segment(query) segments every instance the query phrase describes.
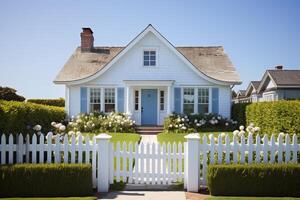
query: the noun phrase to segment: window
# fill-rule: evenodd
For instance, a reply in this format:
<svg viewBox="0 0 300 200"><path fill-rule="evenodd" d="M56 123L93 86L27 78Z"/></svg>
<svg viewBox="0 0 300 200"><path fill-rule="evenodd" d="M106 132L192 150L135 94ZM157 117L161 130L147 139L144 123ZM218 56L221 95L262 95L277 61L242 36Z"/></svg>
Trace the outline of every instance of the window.
<svg viewBox="0 0 300 200"><path fill-rule="evenodd" d="M199 88L198 91L198 113L208 113L209 111L209 89L207 88Z"/></svg>
<svg viewBox="0 0 300 200"><path fill-rule="evenodd" d="M134 102L135 106L135 110L139 110L139 92L137 89L135 92L135 98Z"/></svg>
<svg viewBox="0 0 300 200"><path fill-rule="evenodd" d="M105 88L105 111L106 113L115 111L115 89L113 88Z"/></svg>
<svg viewBox="0 0 300 200"><path fill-rule="evenodd" d="M90 88L90 112L100 112L101 106L101 89L99 88Z"/></svg>
<svg viewBox="0 0 300 200"><path fill-rule="evenodd" d="M165 94L164 96L164 91L160 91L160 110L163 111L164 109L164 105L165 99L164 98Z"/></svg>
<svg viewBox="0 0 300 200"><path fill-rule="evenodd" d="M183 93L183 112L186 114L194 113L194 88L184 88Z"/></svg>
<svg viewBox="0 0 300 200"><path fill-rule="evenodd" d="M144 66L156 66L156 51L144 51Z"/></svg>

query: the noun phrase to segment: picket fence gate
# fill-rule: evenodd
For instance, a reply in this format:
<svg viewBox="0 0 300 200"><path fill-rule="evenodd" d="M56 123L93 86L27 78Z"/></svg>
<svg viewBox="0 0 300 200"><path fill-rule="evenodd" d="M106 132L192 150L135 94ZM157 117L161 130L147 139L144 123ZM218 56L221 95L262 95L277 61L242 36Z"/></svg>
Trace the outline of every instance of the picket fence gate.
<svg viewBox="0 0 300 200"><path fill-rule="evenodd" d="M266 135L261 139L258 134L254 140L251 133L246 137L233 136L232 142L227 134L225 137L219 135L216 142L214 137L208 137L204 135L201 141L199 134L190 134L186 136L187 142L182 144L134 143L113 143L108 140L112 137L106 134L101 134L92 138L88 136L84 137L80 135L76 139L74 135L69 138L67 134L63 138L55 137L50 131L45 138L43 134L39 136L34 135L31 137L27 134L24 139L22 133L15 138L10 134L8 138L2 133L0 148L1 164L26 163L91 163L92 167L93 187L98 189L99 192L106 192L114 181L118 182L122 181L134 184L172 184L179 181L184 181L184 187L189 191L197 192L200 186L206 186L206 179L207 165L215 163L279 163L298 162L298 154L300 150L300 144L297 143L297 136L293 134L292 141L289 135L279 135L276 141L274 135L269 139Z"/></svg>

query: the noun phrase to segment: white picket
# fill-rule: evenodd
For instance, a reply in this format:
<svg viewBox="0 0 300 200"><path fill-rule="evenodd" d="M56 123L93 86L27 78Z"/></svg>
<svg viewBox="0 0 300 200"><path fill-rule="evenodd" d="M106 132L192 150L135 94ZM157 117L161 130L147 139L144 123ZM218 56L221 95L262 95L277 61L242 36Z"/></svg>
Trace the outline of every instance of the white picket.
<svg viewBox="0 0 300 200"><path fill-rule="evenodd" d="M163 143L162 148L162 184L164 184L165 186L166 182L166 145L167 144Z"/></svg>
<svg viewBox="0 0 300 200"><path fill-rule="evenodd" d="M132 184L133 182L133 145L131 141L129 144L128 150L129 148L129 168L128 166L129 171L129 175L128 182Z"/></svg>
<svg viewBox="0 0 300 200"><path fill-rule="evenodd" d="M256 155L255 160L256 163L260 163L260 158L261 154L260 156L261 141L260 137L257 133L256 137L256 141L255 152Z"/></svg>
<svg viewBox="0 0 300 200"><path fill-rule="evenodd" d="M208 148L207 143L207 137L205 134L203 137L202 151L203 160L202 163L203 161L202 177L202 184L205 185L206 185L206 180L207 164L207 152ZM228 135L226 135L226 138L229 142L229 138ZM184 169L186 170L187 167L185 165Z"/></svg>
<svg viewBox="0 0 300 200"><path fill-rule="evenodd" d="M146 146L146 184L149 184L150 182L150 158L151 160L150 155L151 157L150 150L150 143L147 143Z"/></svg>
<svg viewBox="0 0 300 200"><path fill-rule="evenodd" d="M2 134L1 139L1 147L0 149L1 153L1 164L6 164L6 138L5 134Z"/></svg>
<svg viewBox="0 0 300 200"><path fill-rule="evenodd" d="M226 164L229 164L230 162L230 139L228 135L229 134L226 134L225 139L225 160Z"/></svg>
<svg viewBox="0 0 300 200"><path fill-rule="evenodd" d="M68 163L69 161L69 145L68 136L66 133L64 136L63 145L64 159L64 163Z"/></svg>
<svg viewBox="0 0 300 200"><path fill-rule="evenodd" d="M167 177L167 184L171 184L171 146L170 142L168 142L167 147L167 175L166 173Z"/></svg>
<svg viewBox="0 0 300 200"><path fill-rule="evenodd" d="M23 163L23 135L21 134L19 134L18 139L18 143L17 148L18 146L17 151L17 163Z"/></svg>
<svg viewBox="0 0 300 200"><path fill-rule="evenodd" d="M126 153L127 151L127 147L126 142L123 142L123 146L122 153L123 157L122 155L123 161L123 166L122 170L123 182L126 182L127 180L127 157L128 157Z"/></svg>
<svg viewBox="0 0 300 200"><path fill-rule="evenodd" d="M32 150L32 163L36 163L36 152L37 148L36 150L37 144L37 139L36 134L33 134L32 139L32 146L31 144ZM13 139L11 134L11 136L12 141Z"/></svg>
<svg viewBox="0 0 300 200"><path fill-rule="evenodd" d="M8 144L6 146L6 148L5 148L8 153L8 163L11 164L13 163L13 150L14 146L13 141L13 136L14 135L10 134L8 140L9 138Z"/></svg>
<svg viewBox="0 0 300 200"><path fill-rule="evenodd" d="M291 151L290 146L290 138L288 134L286 134L285 141L285 163L288 163L290 160Z"/></svg>
<svg viewBox="0 0 300 200"><path fill-rule="evenodd" d="M238 140L237 135L234 135L233 138L233 163L237 163L238 159L237 161L238 157L237 159L238 155Z"/></svg>
<svg viewBox="0 0 300 200"><path fill-rule="evenodd" d="M245 137L243 133L241 136L240 152L240 163L244 164L245 162L245 152L246 150Z"/></svg>
<svg viewBox="0 0 300 200"><path fill-rule="evenodd" d="M55 163L59 163L61 162L60 153L60 136L58 135L57 134L55 138L55 142L54 155Z"/></svg>
<svg viewBox="0 0 300 200"><path fill-rule="evenodd" d="M72 135L71 140L71 149L70 147L71 151L71 163L75 163L75 158L76 160L75 156L76 158L76 140L75 135Z"/></svg>
<svg viewBox="0 0 300 200"><path fill-rule="evenodd" d="M263 138L263 162L266 163L268 162L268 155L269 147L268 138L266 134L265 134Z"/></svg>
<svg viewBox="0 0 300 200"><path fill-rule="evenodd" d="M251 164L253 160L253 140L252 133L249 133L248 138L248 163Z"/></svg>
<svg viewBox="0 0 300 200"><path fill-rule="evenodd" d="M39 150L38 148L39 152L39 163L44 163L44 151L45 145L44 143L45 139L43 134L41 134L39 138Z"/></svg>
<svg viewBox="0 0 300 200"><path fill-rule="evenodd" d="M178 156L177 151L177 145L174 141L173 146L173 152L172 150L173 154L172 158L173 162L172 169L173 177L172 175L174 183L176 180L177 182L177 154Z"/></svg>
<svg viewBox="0 0 300 200"><path fill-rule="evenodd" d="M214 162L215 147L215 141L213 136L211 135L210 139L209 137L210 141L210 151L209 149L210 153L210 164L213 164Z"/></svg>
<svg viewBox="0 0 300 200"><path fill-rule="evenodd" d="M30 159L30 137L28 133L26 136L26 150L25 148L26 153L26 157L25 160L26 158L26 163L29 163Z"/></svg>
<svg viewBox="0 0 300 200"><path fill-rule="evenodd" d="M223 152L222 137L220 134L218 137L218 138L217 155L218 153L218 163L221 164L222 162Z"/></svg>
<svg viewBox="0 0 300 200"><path fill-rule="evenodd" d="M117 142L116 147L116 153L115 151L116 155L116 181L119 182L120 182L120 142Z"/></svg>
<svg viewBox="0 0 300 200"><path fill-rule="evenodd" d="M157 168L157 179L156 183L159 184L163 183L162 182L162 168L161 170L162 164L162 151L161 146L159 143L157 146L157 160L156 164Z"/></svg>
<svg viewBox="0 0 300 200"><path fill-rule="evenodd" d="M91 152L90 145L90 139L88 135L86 135L84 139L85 143L85 163L90 163L90 150Z"/></svg>
<svg viewBox="0 0 300 200"><path fill-rule="evenodd" d="M292 146L293 156L292 160L295 164L297 161L297 157L298 147L299 147L297 143L297 137L295 133L293 136L293 148Z"/></svg>
<svg viewBox="0 0 300 200"><path fill-rule="evenodd" d="M144 184L145 179L144 178L144 171L145 167L144 164L145 158L144 160L145 156L145 153L144 155L145 146L144 148L145 144L143 143L141 143L140 150L140 158L139 156L140 164L140 175L141 179L140 177L141 184Z"/></svg>
<svg viewBox="0 0 300 200"><path fill-rule="evenodd" d="M47 150L47 163L51 163L52 161L52 132L49 132L47 135L47 148L46 146Z"/></svg>
<svg viewBox="0 0 300 200"><path fill-rule="evenodd" d="M155 183L155 174L159 172L157 172L155 171L156 157L156 145L157 147L156 143L151 143L151 157L152 161L151 165L152 163L151 170L152 177L151 180L151 184L154 185Z"/></svg>
<svg viewBox="0 0 300 200"><path fill-rule="evenodd" d="M183 171L183 167L182 162L183 164L182 160L183 158L182 154L182 150L183 146L182 148L182 143L179 143L178 146L178 155L179 153L178 158L178 169L179 177L178 177L180 182L182 181L183 175L182 177L183 173L182 175Z"/></svg>
<svg viewBox="0 0 300 200"><path fill-rule="evenodd" d="M139 147L138 143L135 143L135 152L134 156L135 162L134 171L135 169L134 174L134 183L137 184L139 183L139 165L140 167L139 162Z"/></svg>
<svg viewBox="0 0 300 200"><path fill-rule="evenodd" d="M270 143L271 146L270 147L270 152L271 150L270 155L270 163L274 163L275 161L275 152L277 148L276 149L275 137L272 133Z"/></svg>
<svg viewBox="0 0 300 200"><path fill-rule="evenodd" d="M83 139L81 134L79 134L78 137L78 146L77 144L78 148L78 163L82 163L82 159L83 149Z"/></svg>
<svg viewBox="0 0 300 200"><path fill-rule="evenodd" d="M283 159L282 160L283 156L282 153L283 155L283 138L281 134L279 134L278 139L278 152L277 150L278 154L278 163L282 163Z"/></svg>
<svg viewBox="0 0 300 200"><path fill-rule="evenodd" d="M110 156L109 156L110 158L109 163L110 161L109 174L110 184L113 184L114 182L114 170L115 172L114 165L114 144L112 143L111 142L109 146L110 150L109 152Z"/></svg>
<svg viewBox="0 0 300 200"><path fill-rule="evenodd" d="M92 155L92 170L93 184L93 188L96 188L97 179L96 172L97 166L97 162L96 157L97 159L97 148L96 139L97 138L93 137L92 142L92 152L93 150Z"/></svg>

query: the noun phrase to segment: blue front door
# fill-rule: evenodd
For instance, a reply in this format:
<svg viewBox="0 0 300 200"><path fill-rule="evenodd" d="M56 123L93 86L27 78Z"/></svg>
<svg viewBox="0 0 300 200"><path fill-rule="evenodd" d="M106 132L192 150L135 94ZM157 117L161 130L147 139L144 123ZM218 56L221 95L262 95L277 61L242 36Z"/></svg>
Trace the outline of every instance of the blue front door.
<svg viewBox="0 0 300 200"><path fill-rule="evenodd" d="M141 114L141 124L144 125L157 125L157 89L142 89L141 92L141 109L142 107Z"/></svg>

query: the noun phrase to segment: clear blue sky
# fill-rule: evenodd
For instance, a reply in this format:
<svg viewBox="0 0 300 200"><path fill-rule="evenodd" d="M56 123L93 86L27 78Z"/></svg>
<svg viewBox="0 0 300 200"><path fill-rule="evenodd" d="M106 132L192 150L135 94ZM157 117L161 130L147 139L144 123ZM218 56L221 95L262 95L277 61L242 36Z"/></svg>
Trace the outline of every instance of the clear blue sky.
<svg viewBox="0 0 300 200"><path fill-rule="evenodd" d="M273 68L274 65L281 64L290 69L295 68L300 69L300 1L295 0L287 1L268 0L234 1L229 0L189 1L163 1L159 0L147 1L82 1L61 0L53 1L27 1L0 0L0 85L14 87L21 94L28 98L55 98L64 96L64 87L54 85L52 81L74 50L80 43L80 37L81 27L91 27L94 31L95 45L125 45L150 23L154 25L168 40L176 46L191 45L197 46L222 45L240 74L243 84L234 89L245 88L251 80L259 80L267 68Z"/></svg>

